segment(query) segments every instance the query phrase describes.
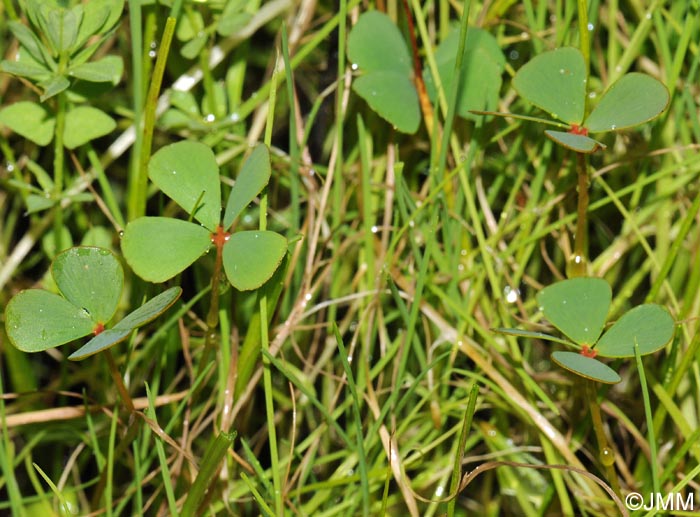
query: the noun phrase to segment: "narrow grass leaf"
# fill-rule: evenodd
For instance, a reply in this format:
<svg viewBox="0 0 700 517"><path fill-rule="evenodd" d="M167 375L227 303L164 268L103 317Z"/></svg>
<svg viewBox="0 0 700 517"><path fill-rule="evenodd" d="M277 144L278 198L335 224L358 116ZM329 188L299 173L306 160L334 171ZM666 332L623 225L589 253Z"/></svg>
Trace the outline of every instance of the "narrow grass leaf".
<svg viewBox="0 0 700 517"><path fill-rule="evenodd" d="M363 515L369 516L369 482L367 465L368 461L364 447L364 435L362 425L360 398L358 395L357 386L350 365L350 360L347 350L344 345L337 323L333 323L333 329L340 355L340 359L347 379L348 386L352 399L353 414L355 423L358 461L358 466L360 473Z"/></svg>
<svg viewBox="0 0 700 517"><path fill-rule="evenodd" d="M512 328L500 328L494 328L493 331L504 334L532 339L541 339L555 342L570 346L571 346L571 342L545 333Z"/></svg>
<svg viewBox="0 0 700 517"><path fill-rule="evenodd" d="M214 154L210 147L198 142L188 141L183 141L163 147L150 158L148 173L152 181L181 207L213 233L220 221L221 201L219 170Z"/></svg>
<svg viewBox="0 0 700 517"><path fill-rule="evenodd" d="M615 384L620 382L621 378L616 372L606 365L596 359L585 356L579 353L566 351L556 351L551 354L551 360L563 368L572 372L582 377L607 384Z"/></svg>
<svg viewBox="0 0 700 517"><path fill-rule="evenodd" d="M151 282L162 282L171 278L181 272L203 254L211 245L211 234L207 229L196 224L181 220L163 217L144 217L136 219L127 225L121 244L123 252L127 262L138 276Z"/></svg>
<svg viewBox="0 0 700 517"><path fill-rule="evenodd" d="M233 443L236 433L228 433L220 432L214 439L210 441L200 465L198 474L189 490L182 508L182 515L197 515L201 503L211 483L218 472L226 453Z"/></svg>
<svg viewBox="0 0 700 517"><path fill-rule="evenodd" d="M645 355L653 353L669 343L673 335L674 323L673 319L666 309L659 305L653 304L645 304L634 308L623 315L601 338L595 348L600 356L618 358L635 356L635 343L637 343L640 355Z"/></svg>
<svg viewBox="0 0 700 517"><path fill-rule="evenodd" d="M245 162L230 193L225 211L223 223L223 228L228 229L234 221L255 197L260 193L270 180L271 171L269 151L265 145L259 143Z"/></svg>

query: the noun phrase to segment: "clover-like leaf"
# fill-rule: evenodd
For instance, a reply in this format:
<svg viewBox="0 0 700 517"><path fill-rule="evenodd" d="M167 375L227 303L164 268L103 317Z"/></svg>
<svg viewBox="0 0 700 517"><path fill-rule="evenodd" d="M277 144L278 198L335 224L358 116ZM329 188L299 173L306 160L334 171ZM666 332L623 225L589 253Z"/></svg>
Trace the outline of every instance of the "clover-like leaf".
<svg viewBox="0 0 700 517"><path fill-rule="evenodd" d="M195 142L181 142L162 149L150 160L149 175L166 193L182 206L196 207L193 214L204 226L191 222L161 217L144 217L136 219L127 225L122 241L122 247L127 262L140 277L152 282L162 282L181 272L209 249L213 242L222 252L222 260L227 277L236 288L242 290L255 289L267 281L277 268L286 251L287 241L283 236L270 231L228 233L226 229L268 182L270 175L269 152L265 146L258 146L245 163L230 196L225 215L225 226L218 225L218 217L221 210L219 195L220 190L218 171L213 153L207 147Z"/></svg>
<svg viewBox="0 0 700 517"><path fill-rule="evenodd" d="M546 287L537 294L537 301L547 320L576 344L592 346L596 343L603 329L612 298L611 288L606 281L599 278L586 277L576 278L561 281Z"/></svg>
<svg viewBox="0 0 700 517"><path fill-rule="evenodd" d="M353 90L365 100L371 108L400 131L406 133L416 133L420 122L420 112L418 96L412 78L413 70L411 58L402 35L396 26L387 15L376 11L370 11L362 14L348 36L348 57L361 74L353 82Z"/></svg>
<svg viewBox="0 0 700 517"><path fill-rule="evenodd" d="M162 282L178 274L200 257L211 245L211 233L205 228L196 224L181 220L164 217L142 217L130 222L125 229L121 244L127 262L137 275L146 280L153 282Z"/></svg>
<svg viewBox="0 0 700 517"><path fill-rule="evenodd" d="M113 253L106 249L91 247L73 247L56 256L51 267L53 277L60 292L70 303L88 313L94 321L104 324L112 318L116 310L123 286L124 277L122 267Z"/></svg>
<svg viewBox="0 0 700 517"><path fill-rule="evenodd" d="M666 109L670 98L667 88L656 79L648 75L639 73L630 73L625 75L613 84L605 93L596 107L585 120L585 127L591 132L613 131L629 128L649 121L656 117Z"/></svg>
<svg viewBox="0 0 700 517"><path fill-rule="evenodd" d="M69 360L79 360L97 353L117 344L125 339L137 328L142 326L156 318L170 308L180 296L182 291L181 287L172 287L148 301L121 320L111 328L100 333L78 350L69 356Z"/></svg>
<svg viewBox="0 0 700 517"><path fill-rule="evenodd" d="M223 228L229 228L234 221L251 201L259 194L269 181L271 174L271 170L269 152L265 145L258 145L246 160L230 193L225 211L223 223Z"/></svg>
<svg viewBox="0 0 700 517"><path fill-rule="evenodd" d="M77 307L61 296L44 290L35 289L23 290L12 298L5 309L5 325L7 334L10 341L17 349L27 352L38 352L64 344L87 335L93 331L95 323L88 313Z"/></svg>
<svg viewBox="0 0 700 517"><path fill-rule="evenodd" d="M635 356L635 341L639 348L640 355L646 355L655 352L670 342L673 335L674 321L666 309L656 304L645 304L636 307L625 313L599 340L595 348L599 356L618 358Z"/></svg>
<svg viewBox="0 0 700 517"><path fill-rule="evenodd" d="M148 168L150 178L158 187L181 207L204 225L210 232L214 232L220 221L221 205L221 194L219 176L219 170L214 154L210 148L202 143L189 141L181 141L162 148L152 156Z"/></svg>
<svg viewBox="0 0 700 517"><path fill-rule="evenodd" d="M601 149L605 149L607 146L600 142L585 135L553 130L546 130L545 133L547 137L568 149L578 152L589 154Z"/></svg>
<svg viewBox="0 0 700 517"><path fill-rule="evenodd" d="M21 101L12 104L0 110L0 123L4 124L15 132L41 146L45 146L49 144L53 138L55 123L55 118L42 106L36 103L27 101Z"/></svg>
<svg viewBox="0 0 700 517"><path fill-rule="evenodd" d="M38 289L23 290L10 300L5 310L6 331L11 343L18 349L28 352L36 352L59 346L92 333L96 336L77 352L71 355L70 359L79 359L110 347L126 338L134 329L147 323L169 308L182 293L178 286L165 291L134 311L110 329L105 330L105 325L113 318L123 287L123 270L117 258L109 250L95 247L75 247L58 254L52 263L51 272L60 294Z"/></svg>
<svg viewBox="0 0 700 517"><path fill-rule="evenodd" d="M492 110L496 108L506 59L494 36L487 31L470 26L465 44L457 105L457 113L464 118L476 120L477 115L470 112L473 110ZM459 31L453 30L440 44L435 53L435 59L444 91L449 93L455 70L455 62L459 44ZM423 74L428 93L432 101L436 99L437 93L432 76L427 69Z"/></svg>
<svg viewBox="0 0 700 517"><path fill-rule="evenodd" d="M565 369L585 378L608 384L620 383L621 379L617 373L605 364L593 358L585 356L579 353L564 351L556 351L551 354L551 359L557 364Z"/></svg>
<svg viewBox="0 0 700 517"><path fill-rule="evenodd" d="M223 263L226 274L229 280L234 287L242 291L256 289L270 279L282 260L287 249L287 240L282 236L272 231L245 231L232 234L223 249Z"/></svg>
<svg viewBox="0 0 700 517"><path fill-rule="evenodd" d="M58 346L102 329L104 325L114 315L123 284L123 272L117 258L107 250L91 247L69 248L55 257L51 271L61 295L38 289L23 290L9 302L5 312L6 329L11 342L21 351L35 352Z"/></svg>
<svg viewBox="0 0 700 517"><path fill-rule="evenodd" d="M64 145L69 149L74 149L92 140L108 134L116 128L116 122L108 115L102 111L96 108L88 106L80 106L70 110L66 115L64 137Z"/></svg>
<svg viewBox="0 0 700 517"><path fill-rule="evenodd" d="M645 74L637 73L627 74L610 86L591 113L584 119L586 87L585 67L583 56L577 48L564 47L555 50L542 53L523 66L514 77L513 85L521 96L536 106L550 113L552 117L565 122L572 127L569 132L555 131L545 131L548 137L563 146L577 152L590 153L604 149L605 145L587 136L589 132L593 133L625 129L650 121L666 109L670 98L667 88L656 79Z"/></svg>
<svg viewBox="0 0 700 517"><path fill-rule="evenodd" d="M542 53L535 57L519 69L513 80L513 86L521 96L536 106L547 112L554 118L560 119L568 124L575 124L579 125L583 122L586 90L586 77L584 60L580 51L572 47L563 47L558 49Z"/></svg>

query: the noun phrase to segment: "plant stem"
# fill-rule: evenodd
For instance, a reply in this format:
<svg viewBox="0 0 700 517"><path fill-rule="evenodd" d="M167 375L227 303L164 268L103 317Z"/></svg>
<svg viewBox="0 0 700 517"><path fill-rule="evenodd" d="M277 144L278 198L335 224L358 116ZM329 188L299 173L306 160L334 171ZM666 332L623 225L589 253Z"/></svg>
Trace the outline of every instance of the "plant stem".
<svg viewBox="0 0 700 517"><path fill-rule="evenodd" d="M584 60L585 70L585 76L587 80L590 75L590 38L588 26L588 11L587 0L578 0L578 14L580 39L579 44ZM586 94L584 101L584 119L588 112L587 106L588 97Z"/></svg>
<svg viewBox="0 0 700 517"><path fill-rule="evenodd" d="M574 253L570 260L569 269L569 277L578 277L585 276L587 271L587 213L589 205L587 159L585 155L581 153L577 153L578 196L577 219L574 247Z"/></svg>
<svg viewBox="0 0 700 517"><path fill-rule="evenodd" d="M599 451L599 458L606 470L606 477L614 492L619 496L621 492L617 474L614 466L615 458L614 452L609 446L605 434L599 405L597 399L597 393L596 384L592 381L586 379L586 394L589 404L589 408L598 445Z"/></svg>
<svg viewBox="0 0 700 517"><path fill-rule="evenodd" d="M64 180L64 162L63 139L65 126L66 108L66 95L64 91L57 95L57 106L54 145L54 199L56 203L54 211L53 227L55 243L55 252L56 254L63 250L62 234L63 224L63 212L61 202Z"/></svg>
<svg viewBox="0 0 700 517"><path fill-rule="evenodd" d="M107 361L113 380L122 400L130 414L135 413L135 408L132 400L124 383L113 356L110 350L104 350L104 355Z"/></svg>

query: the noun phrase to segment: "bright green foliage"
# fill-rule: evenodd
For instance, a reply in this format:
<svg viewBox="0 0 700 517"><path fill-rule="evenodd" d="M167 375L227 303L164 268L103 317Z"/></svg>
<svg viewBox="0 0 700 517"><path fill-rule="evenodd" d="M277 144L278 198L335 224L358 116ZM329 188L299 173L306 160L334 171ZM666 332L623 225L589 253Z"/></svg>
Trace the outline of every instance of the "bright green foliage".
<svg viewBox="0 0 700 517"><path fill-rule="evenodd" d="M66 115L64 135L64 146L69 149L74 149L90 141L110 133L116 128L116 123L112 118L102 111L93 107L87 106L79 106L70 110Z"/></svg>
<svg viewBox="0 0 700 517"><path fill-rule="evenodd" d="M540 307L549 321L553 325L575 343L592 346L598 339L603 330L612 297L612 293L609 285L605 280L598 278L574 278L547 286L538 293L537 298Z"/></svg>
<svg viewBox="0 0 700 517"><path fill-rule="evenodd" d="M70 88L76 81L117 84L122 75L123 63L121 57L110 55L94 61L88 61L111 35L115 24L119 21L124 5L123 0L94 0L66 8L63 2L52 0L26 0L25 7L31 28L19 22L8 22L8 27L20 44L16 60L0 62L0 72L5 72L34 81L43 92L39 98L42 102ZM54 137L55 116L37 103L22 101L3 108L0 112L0 122L19 134L41 146L48 145ZM94 107L68 107L63 135L65 148L73 149L114 130L116 123L109 115ZM98 37L88 45L84 46L92 37Z"/></svg>
<svg viewBox="0 0 700 517"><path fill-rule="evenodd" d="M0 70L36 81L38 85L44 92L41 97L43 101L69 88L71 84L69 78L73 77L92 82L117 82L122 74L123 62L118 56L107 56L92 62L87 62L111 34L112 28L120 19L124 4L124 0L97 0L67 8L57 0L26 0L25 7L32 29L18 22L8 22L8 27L21 44L17 60L0 62ZM85 47L88 39L98 35L98 40ZM67 66L58 66L63 59Z"/></svg>
<svg viewBox="0 0 700 517"><path fill-rule="evenodd" d="M630 358L635 356L634 344L637 343L640 355L646 355L656 352L670 341L673 335L674 322L667 310L657 304L645 304L634 308L627 312L601 337L596 346L599 355L607 357L625 357Z"/></svg>
<svg viewBox="0 0 700 517"><path fill-rule="evenodd" d="M271 174L269 152L264 144L257 146L246 161L229 195L223 225L219 224L221 205L218 167L211 149L198 142L183 141L162 148L153 156L149 165L149 177L170 197L202 224L162 217L144 217L136 219L127 225L122 241L122 248L127 262L140 277L152 282L162 282L181 272L208 250L216 238L223 238L223 266L229 280L238 290L250 290L261 286L270 278L279 265L287 249L286 240L280 235L271 231L244 232L227 235L227 231L242 211L262 190L268 182Z"/></svg>
<svg viewBox="0 0 700 517"><path fill-rule="evenodd" d="M230 227L249 203L259 194L269 181L271 174L271 169L268 150L263 146L258 146L253 151L244 164L236 180L235 188L231 192L227 204L224 216L223 225L226 228Z"/></svg>
<svg viewBox="0 0 700 517"><path fill-rule="evenodd" d="M21 101L12 104L0 110L0 123L4 124L17 133L41 146L49 145L53 137L55 125L55 118L49 114L46 108L36 103L27 101Z"/></svg>
<svg viewBox="0 0 700 517"><path fill-rule="evenodd" d="M400 131L406 133L416 133L420 122L420 110L418 96L412 78L413 70L411 58L404 40L396 26L387 15L376 11L371 11L362 14L348 36L347 51L348 57L361 74L353 80L353 90L365 100L371 108Z"/></svg>
<svg viewBox="0 0 700 517"><path fill-rule="evenodd" d="M153 320L168 309L179 297L182 291L180 287L173 287L156 296L129 314L111 328L104 331L91 340L85 345L68 357L70 360L79 360L108 348L128 337L135 329Z"/></svg>
<svg viewBox="0 0 700 517"><path fill-rule="evenodd" d="M592 358L574 352L566 351L556 351L551 354L551 358L556 364L585 378L608 384L615 384L621 381L620 376L612 369L603 363Z"/></svg>
<svg viewBox="0 0 700 517"><path fill-rule="evenodd" d="M611 289L605 280L598 278L583 277L565 280L546 287L538 293L537 298L540 308L547 320L577 346L582 348L581 354L569 352L554 352L551 359L566 369L584 377L607 383L619 382L619 376L609 368L591 356L618 358L635 357L635 342L641 355L651 354L666 345L672 339L674 322L667 310L657 304L647 304L636 307L627 312L601 337L612 299ZM546 339L566 344L568 342L536 332L523 331L518 329L497 329L504 333L522 337Z"/></svg>
<svg viewBox="0 0 700 517"><path fill-rule="evenodd" d="M588 131L593 133L626 129L650 121L666 109L670 98L667 88L654 77L638 73L627 74L609 87L591 113L584 119L587 80L583 55L577 48L565 47L540 54L519 69L513 80L513 85L520 95L531 103L572 127L571 132L545 131L547 136L561 145L577 152L591 153L606 146L586 135Z"/></svg>
<svg viewBox="0 0 700 517"><path fill-rule="evenodd" d="M121 243L124 255L132 269L143 279L153 282L163 282L181 272L210 248L211 244L211 232L203 227L186 221L163 217L141 217L128 224Z"/></svg>
<svg viewBox="0 0 700 517"><path fill-rule="evenodd" d="M468 31L463 55L462 70L460 77L457 105L457 112L461 117L477 121L477 115L473 114L470 110L494 110L497 106L506 59L494 36L482 29L471 26ZM453 30L440 44L435 53L435 57L442 86L445 92L449 92L454 77L456 57L459 45L459 30ZM427 90L432 102L436 99L437 93L433 79L429 71L425 70L423 75Z"/></svg>
<svg viewBox="0 0 700 517"><path fill-rule="evenodd" d="M582 54L578 49L571 47L565 47L540 54L521 67L513 80L513 85L520 95L536 106L546 111L553 117L570 124L581 124L584 114L586 83L585 66Z"/></svg>
<svg viewBox="0 0 700 517"><path fill-rule="evenodd" d="M588 130L592 132L614 131L629 128L650 121L666 109L669 101L669 93L665 86L653 77L639 73L630 73L625 75L612 85L605 93L598 104L586 119L585 124Z"/></svg>
<svg viewBox="0 0 700 517"><path fill-rule="evenodd" d="M220 221L221 203L221 195L219 177L219 169L214 155L210 148L200 143L189 141L182 141L162 148L151 157L148 168L149 177L161 190L178 204L183 209L191 215L213 233Z"/></svg>
<svg viewBox="0 0 700 517"><path fill-rule="evenodd" d="M118 259L109 250L93 247L75 247L67 250L56 256L51 267L52 275L60 294L38 289L23 290L10 300L5 310L6 332L11 343L18 349L28 352L36 352L59 346L93 333L96 337L70 358L79 359L110 347L125 339L135 329L154 319L172 305L181 294L180 287L173 288L154 298L119 322L111 329L105 331L104 327L114 317L123 286L124 274Z"/></svg>
<svg viewBox="0 0 700 517"><path fill-rule="evenodd" d="M284 237L274 232L262 231L245 231L234 233L230 238L223 250L223 262L226 274L233 286L240 290L252 290L266 282L279 265L287 248L287 243Z"/></svg>

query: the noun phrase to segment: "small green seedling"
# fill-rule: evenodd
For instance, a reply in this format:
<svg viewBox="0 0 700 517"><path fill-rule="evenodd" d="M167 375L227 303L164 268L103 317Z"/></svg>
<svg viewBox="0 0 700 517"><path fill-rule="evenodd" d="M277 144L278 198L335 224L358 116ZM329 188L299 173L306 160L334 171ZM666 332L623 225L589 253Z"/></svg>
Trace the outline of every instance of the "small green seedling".
<svg viewBox="0 0 700 517"><path fill-rule="evenodd" d="M655 352L667 344L673 336L674 321L666 309L656 304L643 304L628 311L608 330L601 337L612 299L611 289L606 281L600 278L582 277L561 281L544 288L536 295L539 306L547 320L566 336L568 340L557 338L543 333L514 329L496 329L500 332L521 337L546 339L580 349L580 353L556 351L551 354L552 360L562 367L585 378L609 384L620 382L620 376L614 371L594 357L621 358L635 357L635 342L641 355L647 355Z"/></svg>
<svg viewBox="0 0 700 517"><path fill-rule="evenodd" d="M89 342L68 357L72 360L79 360L109 348L124 340L136 329L151 321L167 310L180 297L181 288L173 287L154 297L110 328L105 328L115 314L122 291L124 275L120 262L110 250L94 247L75 247L58 254L52 263L51 272L60 294L40 289L30 289L22 291L12 298L5 309L6 332L11 343L20 350L27 352L39 352L68 343L91 334L95 335Z"/></svg>
<svg viewBox="0 0 700 517"><path fill-rule="evenodd" d="M220 218L221 210L221 195L218 165L211 149L199 142L183 141L164 147L154 154L149 163L149 177L168 196L200 223L164 217L141 217L128 224L123 235L122 248L127 262L140 277L151 282L162 282L180 273L206 252L213 243L221 251L224 270L231 284L239 290L250 290L258 288L270 278L279 265L287 249L287 240L281 235L271 231L242 231L231 234L228 230L246 207L259 194L269 181L271 170L269 152L266 146L258 145L247 159L230 193L222 223Z"/></svg>
<svg viewBox="0 0 700 517"><path fill-rule="evenodd" d="M667 88L655 78L642 73L628 73L609 87L589 115L585 116L587 78L583 55L577 48L565 47L540 54L519 69L513 80L513 86L522 97L564 123L541 119L534 119L543 123L567 129L567 131L546 130L545 134L560 145L577 152L589 154L607 146L591 137L587 134L622 130L648 122L663 112L668 105L670 97ZM478 112L484 114L519 117L515 115L490 112Z"/></svg>

